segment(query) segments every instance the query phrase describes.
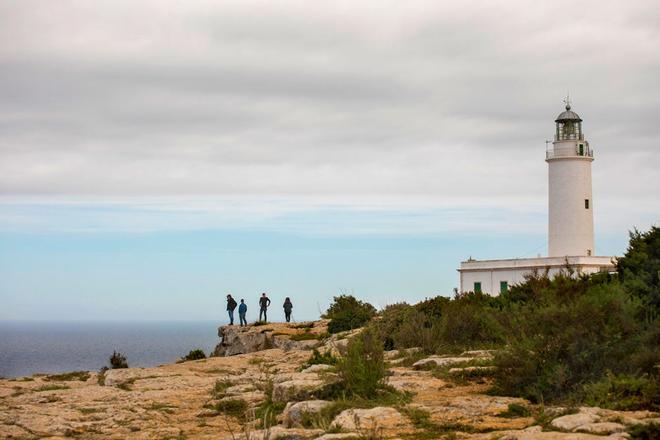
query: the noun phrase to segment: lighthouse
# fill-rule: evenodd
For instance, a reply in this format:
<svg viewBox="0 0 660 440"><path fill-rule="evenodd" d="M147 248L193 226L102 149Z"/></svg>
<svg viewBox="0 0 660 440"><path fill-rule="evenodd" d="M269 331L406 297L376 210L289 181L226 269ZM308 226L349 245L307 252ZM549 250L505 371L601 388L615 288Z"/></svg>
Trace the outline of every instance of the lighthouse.
<svg viewBox="0 0 660 440"><path fill-rule="evenodd" d="M546 148L545 159L548 165L548 257L499 259L495 260L476 260L471 258L460 263L460 292L474 291L495 295L506 292L511 285L523 282L530 273L547 273L550 278L561 272L577 275L601 272L610 272L615 270L615 256L595 256L591 168L594 157L593 152L584 136L582 129L582 119L571 108L568 96L565 101L565 110L559 114L555 120L555 129L554 140L550 148ZM479 249L470 252L473 256Z"/></svg>
<svg viewBox="0 0 660 440"><path fill-rule="evenodd" d="M548 165L548 255L552 257L575 256L590 256L595 254L594 243L592 185L591 172L591 165L594 159L593 153L582 131L582 120L578 114L571 110L570 102L567 96L565 110L557 116L554 140L552 147L546 151L546 161Z"/></svg>

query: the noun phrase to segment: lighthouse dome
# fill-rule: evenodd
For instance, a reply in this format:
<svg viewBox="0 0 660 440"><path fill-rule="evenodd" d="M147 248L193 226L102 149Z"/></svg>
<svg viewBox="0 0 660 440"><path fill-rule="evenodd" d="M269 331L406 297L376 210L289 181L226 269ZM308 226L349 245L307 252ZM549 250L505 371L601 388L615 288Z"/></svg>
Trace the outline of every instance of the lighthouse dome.
<svg viewBox="0 0 660 440"><path fill-rule="evenodd" d="M581 122L582 120L579 115L571 110L571 108L570 104L566 104L566 110L559 114L555 121L556 122L567 122L571 121L576 122Z"/></svg>

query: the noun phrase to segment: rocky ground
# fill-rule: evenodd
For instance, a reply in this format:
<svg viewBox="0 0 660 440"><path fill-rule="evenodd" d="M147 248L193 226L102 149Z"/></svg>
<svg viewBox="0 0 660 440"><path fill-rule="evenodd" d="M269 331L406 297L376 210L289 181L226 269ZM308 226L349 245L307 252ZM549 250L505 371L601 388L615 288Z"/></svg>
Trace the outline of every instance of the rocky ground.
<svg viewBox="0 0 660 440"><path fill-rule="evenodd" d="M546 408L542 411L525 400L488 395L491 352L483 351L466 352L459 356L435 356L423 359L416 353L385 352L391 371L387 382L398 390L410 393L409 400L365 408L345 408L330 420L322 419L323 411L336 403L307 397L336 381L330 365L303 366L313 347L336 352L346 345L348 335L328 337L326 321L304 324L275 324L246 328L220 328L225 341L214 350L218 357L150 368L132 368L108 371L103 376L96 372L0 380L0 437L28 439L73 437L83 439L101 438L170 439L196 438L231 439L372 439L385 438L548 439L581 439L628 438L627 432L635 425L660 422L659 415L645 411L633 412L612 411L595 408ZM262 413L285 406L284 410L265 431L255 421ZM247 417L234 417L246 411Z"/></svg>

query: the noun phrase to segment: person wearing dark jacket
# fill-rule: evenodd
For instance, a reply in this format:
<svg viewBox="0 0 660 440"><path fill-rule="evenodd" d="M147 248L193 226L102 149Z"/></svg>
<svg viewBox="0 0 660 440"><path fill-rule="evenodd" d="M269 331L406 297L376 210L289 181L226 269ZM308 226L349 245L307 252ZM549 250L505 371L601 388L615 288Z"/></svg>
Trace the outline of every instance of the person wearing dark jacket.
<svg viewBox="0 0 660 440"><path fill-rule="evenodd" d="M237 306L237 303L229 293L227 296L227 309L230 321L229 325L233 325L234 317L234 311Z"/></svg>
<svg viewBox="0 0 660 440"><path fill-rule="evenodd" d="M283 305L285 316L286 322L290 322L291 314L293 306L291 301L289 297L286 297L286 298Z"/></svg>
<svg viewBox="0 0 660 440"><path fill-rule="evenodd" d="M266 295L266 293L262 293L262 295L260 299L259 300L260 309L259 320L262 321L262 313L263 315L263 321L267 323L267 309L271 302L271 301Z"/></svg>
<svg viewBox="0 0 660 440"><path fill-rule="evenodd" d="M240 299L240 304L238 308L240 324L242 327L243 325L247 326L246 314L247 310L247 305L245 304L243 299Z"/></svg>

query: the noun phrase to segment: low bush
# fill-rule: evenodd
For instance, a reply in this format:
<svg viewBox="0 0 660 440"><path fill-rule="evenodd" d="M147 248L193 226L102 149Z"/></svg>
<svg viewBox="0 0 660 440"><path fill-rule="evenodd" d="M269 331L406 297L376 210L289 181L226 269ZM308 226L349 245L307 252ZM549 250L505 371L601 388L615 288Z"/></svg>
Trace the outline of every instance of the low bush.
<svg viewBox="0 0 660 440"><path fill-rule="evenodd" d="M117 369L128 368L128 365L126 357L120 353L113 350L113 354L110 358L110 365L112 369Z"/></svg>
<svg viewBox="0 0 660 440"><path fill-rule="evenodd" d="M660 410L660 382L657 377L650 377L646 375L639 377L624 374L616 376L611 373L607 373L600 381L584 385L581 400L589 405L616 410L639 410L643 409Z"/></svg>
<svg viewBox="0 0 660 440"><path fill-rule="evenodd" d="M367 328L349 341L346 355L338 360L337 370L346 394L364 397L374 396L384 386L385 368L383 356L383 347L377 333L371 328Z"/></svg>
<svg viewBox="0 0 660 440"><path fill-rule="evenodd" d="M86 371L75 371L73 372L65 373L49 375L43 378L46 381L87 381L90 377L90 373Z"/></svg>
<svg viewBox="0 0 660 440"><path fill-rule="evenodd" d="M206 355L202 349L193 349L195 350L191 350L188 354L181 358L182 361L190 361L195 360L206 359Z"/></svg>
<svg viewBox="0 0 660 440"><path fill-rule="evenodd" d="M225 399L217 402L214 407L218 413L226 414L240 419L244 418L246 412L248 408L248 404L245 400L241 399Z"/></svg>
<svg viewBox="0 0 660 440"><path fill-rule="evenodd" d="M303 369L308 367L312 365L320 364L333 365L337 364L338 358L333 355L329 350L321 354L317 349L314 349L310 357L302 366Z"/></svg>
<svg viewBox="0 0 660 440"><path fill-rule="evenodd" d="M528 408L524 406L519 404L512 403L508 405L507 410L499 414L498 413L498 417L509 418L528 417L532 415Z"/></svg>
<svg viewBox="0 0 660 440"><path fill-rule="evenodd" d="M353 295L342 295L334 297L334 301L323 316L325 318L331 320L328 326L329 333L337 333L343 331L355 329L361 327L376 315L376 310L371 304L357 300Z"/></svg>
<svg viewBox="0 0 660 440"><path fill-rule="evenodd" d="M495 390L507 395L522 396L537 402L561 400L577 394L585 384L598 381L608 370L618 374L631 367L630 356L638 350L643 326L635 319L640 303L632 298L616 284L589 286L587 280L558 277L550 281L540 298L532 303L510 309L506 338L509 348L496 356L495 362L498 367L495 377ZM576 287L570 290L571 283Z"/></svg>
<svg viewBox="0 0 660 440"><path fill-rule="evenodd" d="M660 439L660 423L651 423L647 424L642 424L634 425L628 430L631 440L655 440Z"/></svg>
<svg viewBox="0 0 660 440"><path fill-rule="evenodd" d="M441 342L447 346L462 349L489 346L504 343L503 329L496 316L496 310L493 306L496 302L493 297L482 293L467 292L459 294L444 306L444 314L439 324L438 336Z"/></svg>
<svg viewBox="0 0 660 440"><path fill-rule="evenodd" d="M317 340L319 336L315 334L310 332L306 332L302 333L294 334L290 336L290 340L296 341Z"/></svg>

